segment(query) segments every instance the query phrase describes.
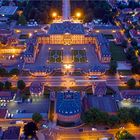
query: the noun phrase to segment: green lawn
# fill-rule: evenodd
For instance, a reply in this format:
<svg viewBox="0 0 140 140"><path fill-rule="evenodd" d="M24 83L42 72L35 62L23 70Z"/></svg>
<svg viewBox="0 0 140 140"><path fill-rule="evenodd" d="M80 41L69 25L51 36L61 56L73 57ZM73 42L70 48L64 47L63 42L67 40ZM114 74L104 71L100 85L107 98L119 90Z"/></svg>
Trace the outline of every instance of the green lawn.
<svg viewBox="0 0 140 140"><path fill-rule="evenodd" d="M113 59L114 60L119 61L123 61L127 60L126 57L125 53L124 52L122 47L121 49L121 47L116 45L114 42L110 42L110 47L111 55Z"/></svg>

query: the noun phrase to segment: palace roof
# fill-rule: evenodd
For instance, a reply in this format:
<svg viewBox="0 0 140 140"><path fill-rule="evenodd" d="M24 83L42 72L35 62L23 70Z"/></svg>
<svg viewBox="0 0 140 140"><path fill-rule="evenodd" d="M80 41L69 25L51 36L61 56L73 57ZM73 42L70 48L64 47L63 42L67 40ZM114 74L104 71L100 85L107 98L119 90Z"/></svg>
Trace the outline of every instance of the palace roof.
<svg viewBox="0 0 140 140"><path fill-rule="evenodd" d="M50 28L49 29L48 34L51 34L49 35L54 34L63 34L67 33L72 34L85 34L84 28L82 24L80 23L75 23L67 21L68 22L59 23L55 23L51 24Z"/></svg>
<svg viewBox="0 0 140 140"><path fill-rule="evenodd" d="M10 16L14 14L18 8L17 6L1 6L0 9L0 15L3 15Z"/></svg>
<svg viewBox="0 0 140 140"><path fill-rule="evenodd" d="M109 47L109 42L102 34L98 34L97 36L99 47L100 45L101 55L104 56L111 56L111 53L109 48L110 46Z"/></svg>

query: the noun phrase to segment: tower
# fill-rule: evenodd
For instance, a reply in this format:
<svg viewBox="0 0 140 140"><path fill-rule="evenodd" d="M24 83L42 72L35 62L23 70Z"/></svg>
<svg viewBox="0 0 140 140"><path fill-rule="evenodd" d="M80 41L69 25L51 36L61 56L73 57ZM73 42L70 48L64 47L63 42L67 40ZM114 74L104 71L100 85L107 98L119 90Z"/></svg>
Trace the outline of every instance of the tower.
<svg viewBox="0 0 140 140"><path fill-rule="evenodd" d="M70 18L70 0L63 0L63 10L62 8L63 14L63 20L69 20Z"/></svg>

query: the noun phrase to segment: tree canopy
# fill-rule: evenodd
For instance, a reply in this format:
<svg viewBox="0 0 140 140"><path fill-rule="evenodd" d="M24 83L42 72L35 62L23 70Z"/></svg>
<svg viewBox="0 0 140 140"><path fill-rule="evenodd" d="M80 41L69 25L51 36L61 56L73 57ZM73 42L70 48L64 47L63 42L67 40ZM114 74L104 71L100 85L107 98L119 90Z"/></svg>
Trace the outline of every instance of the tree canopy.
<svg viewBox="0 0 140 140"><path fill-rule="evenodd" d="M115 136L117 140L135 140L135 137L126 130L119 130L116 134L116 136Z"/></svg>
<svg viewBox="0 0 140 140"><path fill-rule="evenodd" d="M110 65L109 71L111 75L112 73L112 75L116 74L117 70L117 62L115 60L111 60Z"/></svg>
<svg viewBox="0 0 140 140"><path fill-rule="evenodd" d="M32 120L36 123L39 123L42 119L42 115L41 114L36 112L36 114L35 112L32 116Z"/></svg>
<svg viewBox="0 0 140 140"><path fill-rule="evenodd" d="M4 89L4 83L2 82L0 82L0 91Z"/></svg>
<svg viewBox="0 0 140 140"><path fill-rule="evenodd" d="M128 87L130 88L134 88L136 84L136 80L132 78L128 80L127 83Z"/></svg>
<svg viewBox="0 0 140 140"><path fill-rule="evenodd" d="M26 140L29 136L34 137L36 136L36 130L38 130L38 129L35 123L34 122L31 122L27 123L24 127L24 132L25 138Z"/></svg>
<svg viewBox="0 0 140 140"><path fill-rule="evenodd" d="M5 85L5 89L9 89L7 90L11 89L12 85L11 82L7 81L6 80L4 87Z"/></svg>
<svg viewBox="0 0 140 140"><path fill-rule="evenodd" d="M136 107L132 107L134 108L120 108L116 114L117 115L110 115L106 112L101 111L98 109L94 108L90 109L84 113L82 114L81 118L83 122L89 125L107 125L111 127L115 127L115 126L123 124L123 125L130 122L136 125L140 125L140 109Z"/></svg>
<svg viewBox="0 0 140 140"><path fill-rule="evenodd" d="M26 86L25 82L23 80L19 80L17 83L17 88L21 90L23 90Z"/></svg>
<svg viewBox="0 0 140 140"><path fill-rule="evenodd" d="M14 68L8 73L11 75L19 75L20 71L18 70L20 69Z"/></svg>

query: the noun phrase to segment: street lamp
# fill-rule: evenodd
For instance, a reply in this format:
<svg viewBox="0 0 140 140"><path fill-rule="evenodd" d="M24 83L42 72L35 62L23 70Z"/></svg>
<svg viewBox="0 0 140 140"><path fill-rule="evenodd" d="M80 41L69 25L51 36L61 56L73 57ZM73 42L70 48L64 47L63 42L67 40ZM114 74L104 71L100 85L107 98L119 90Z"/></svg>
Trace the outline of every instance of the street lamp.
<svg viewBox="0 0 140 140"><path fill-rule="evenodd" d="M77 12L76 15L77 18L80 18L81 17L81 13L79 12Z"/></svg>
<svg viewBox="0 0 140 140"><path fill-rule="evenodd" d="M66 64L65 63L64 68L68 70L71 69L72 65L70 64Z"/></svg>
<svg viewBox="0 0 140 140"><path fill-rule="evenodd" d="M57 17L57 13L55 12L53 12L52 15L53 18L56 18Z"/></svg>

